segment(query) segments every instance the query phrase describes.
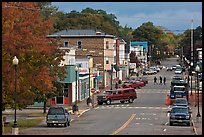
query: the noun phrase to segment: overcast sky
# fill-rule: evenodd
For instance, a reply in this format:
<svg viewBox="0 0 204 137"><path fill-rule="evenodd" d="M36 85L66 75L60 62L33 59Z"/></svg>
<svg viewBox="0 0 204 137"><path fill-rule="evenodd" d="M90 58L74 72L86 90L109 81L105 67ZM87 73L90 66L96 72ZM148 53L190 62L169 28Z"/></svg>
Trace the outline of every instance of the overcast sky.
<svg viewBox="0 0 204 137"><path fill-rule="evenodd" d="M183 30L190 29L192 25L194 29L195 28L199 26L202 26L202 2L53 2L52 5L58 7L58 11L69 12L75 10L79 12L83 9L87 8L91 8L95 10L103 10L107 12L108 14L112 13L113 14L117 17L117 19L123 27L126 25L135 29L140 26L144 23L149 21L153 22L155 26L162 26L169 30L170 30L175 33L183 33L182 29ZM193 24L192 22L193 19Z"/></svg>

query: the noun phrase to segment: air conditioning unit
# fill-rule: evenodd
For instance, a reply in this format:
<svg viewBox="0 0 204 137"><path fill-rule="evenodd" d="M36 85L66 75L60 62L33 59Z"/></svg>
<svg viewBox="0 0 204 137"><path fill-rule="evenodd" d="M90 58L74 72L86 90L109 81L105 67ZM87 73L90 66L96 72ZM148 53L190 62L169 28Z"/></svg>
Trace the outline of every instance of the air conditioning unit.
<svg viewBox="0 0 204 137"><path fill-rule="evenodd" d="M124 60L123 63L123 65L128 65L128 61L126 60Z"/></svg>

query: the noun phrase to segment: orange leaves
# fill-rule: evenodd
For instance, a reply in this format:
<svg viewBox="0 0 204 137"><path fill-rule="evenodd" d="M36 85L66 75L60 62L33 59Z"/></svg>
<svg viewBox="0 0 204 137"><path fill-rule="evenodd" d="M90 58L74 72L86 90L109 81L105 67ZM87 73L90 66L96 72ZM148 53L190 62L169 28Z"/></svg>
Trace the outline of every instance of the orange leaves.
<svg viewBox="0 0 204 137"><path fill-rule="evenodd" d="M17 92L23 96L18 97L25 103L27 98L25 97L29 97L28 103L34 98L31 88L39 89L42 92L47 92L52 91L53 87L52 83L54 79L50 74L50 64L56 64L54 60L56 57L57 45L52 44L46 37L50 32L52 30L53 26L51 19L46 19L46 20L42 18L42 12L38 6L35 2L2 2L2 35L3 39L2 48L2 61L3 71L2 69L3 77L3 91L2 91L5 96L8 94L12 95L14 90L14 68L12 64L12 58L16 55L19 60L19 63L17 67L18 72L17 83ZM11 100L11 98L6 98L7 100Z"/></svg>

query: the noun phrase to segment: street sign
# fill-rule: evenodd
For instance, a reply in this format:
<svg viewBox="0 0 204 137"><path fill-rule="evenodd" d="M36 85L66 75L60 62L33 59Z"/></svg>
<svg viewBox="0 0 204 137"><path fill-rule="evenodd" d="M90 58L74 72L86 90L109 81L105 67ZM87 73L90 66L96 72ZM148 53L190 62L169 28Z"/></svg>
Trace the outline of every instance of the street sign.
<svg viewBox="0 0 204 137"><path fill-rule="evenodd" d="M93 93L95 93L95 88L92 88L91 91Z"/></svg>

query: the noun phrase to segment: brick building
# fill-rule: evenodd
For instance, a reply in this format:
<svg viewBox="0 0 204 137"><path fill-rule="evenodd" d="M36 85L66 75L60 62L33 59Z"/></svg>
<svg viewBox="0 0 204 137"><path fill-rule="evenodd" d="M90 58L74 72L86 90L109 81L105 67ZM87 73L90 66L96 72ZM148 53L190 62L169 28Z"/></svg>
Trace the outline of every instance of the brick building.
<svg viewBox="0 0 204 137"><path fill-rule="evenodd" d="M72 47L76 46L77 47L75 55L74 55L76 59L84 58L90 56L92 56L93 60L93 68L98 70L98 74L103 77L99 80L99 88L103 88L109 86L110 84L110 74L107 72L111 70L111 64L115 63L114 62L114 51L115 41L114 43L115 36L106 34L106 33L96 30L89 29L77 30L72 30L66 29L68 30L63 30L47 36L49 38L58 38L60 42L62 47L67 47L71 46Z"/></svg>

